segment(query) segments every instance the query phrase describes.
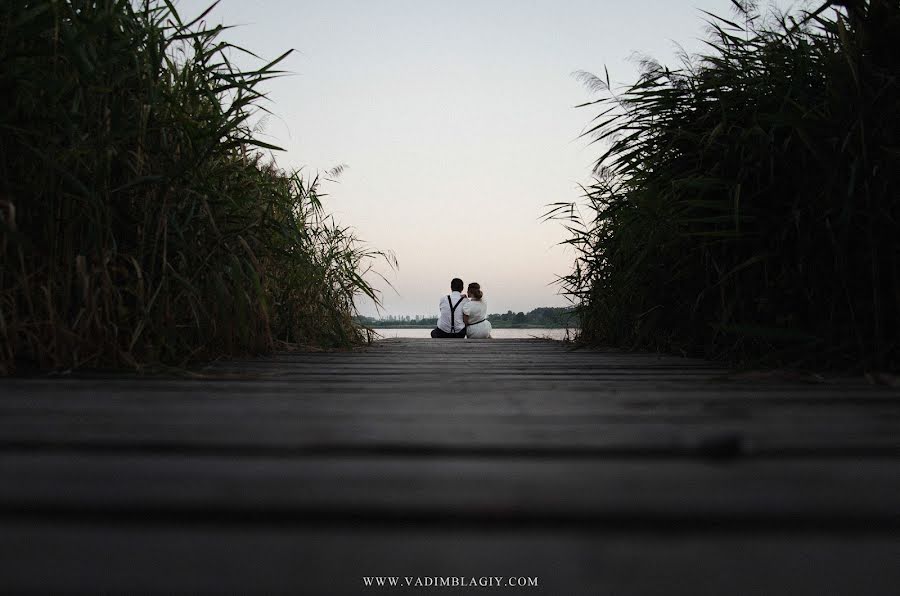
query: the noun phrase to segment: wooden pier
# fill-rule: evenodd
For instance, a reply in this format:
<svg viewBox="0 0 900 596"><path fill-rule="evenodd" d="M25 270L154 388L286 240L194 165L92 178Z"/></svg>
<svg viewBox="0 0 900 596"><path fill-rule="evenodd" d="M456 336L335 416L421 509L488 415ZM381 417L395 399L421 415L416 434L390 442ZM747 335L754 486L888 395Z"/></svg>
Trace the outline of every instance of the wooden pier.
<svg viewBox="0 0 900 596"><path fill-rule="evenodd" d="M425 593L557 594L561 595L702 594L900 594L900 390L855 379L833 379L797 373L732 374L705 361L598 350L573 350L562 343L537 340L444 341L395 339L352 352L286 354L210 365L193 378L110 375L2 380L0 390L0 592L202 592L320 594L420 594L414 587L365 587L365 577L538 578L538 587L430 588Z"/></svg>

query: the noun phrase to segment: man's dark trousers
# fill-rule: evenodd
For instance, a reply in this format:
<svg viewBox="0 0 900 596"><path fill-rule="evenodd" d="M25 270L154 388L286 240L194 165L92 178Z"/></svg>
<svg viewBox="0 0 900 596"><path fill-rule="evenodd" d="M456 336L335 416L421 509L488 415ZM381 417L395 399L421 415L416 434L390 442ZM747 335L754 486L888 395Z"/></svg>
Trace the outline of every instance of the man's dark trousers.
<svg viewBox="0 0 900 596"><path fill-rule="evenodd" d="M466 334L465 328L459 332L453 333L449 333L444 331L439 328L432 329L431 336L433 338L465 338Z"/></svg>

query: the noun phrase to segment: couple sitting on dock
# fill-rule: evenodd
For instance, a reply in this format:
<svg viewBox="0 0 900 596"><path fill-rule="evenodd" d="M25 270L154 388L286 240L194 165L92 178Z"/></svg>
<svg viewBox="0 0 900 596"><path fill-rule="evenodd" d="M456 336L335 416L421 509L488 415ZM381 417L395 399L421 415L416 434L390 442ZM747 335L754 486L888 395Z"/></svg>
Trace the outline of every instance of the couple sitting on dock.
<svg viewBox="0 0 900 596"><path fill-rule="evenodd" d="M439 304L439 314L437 326L431 333L431 338L456 338L491 339L492 324L487 320L487 307L479 284L474 282L469 284L466 295L461 294L464 286L462 279L455 278L451 281L450 294L441 297Z"/></svg>

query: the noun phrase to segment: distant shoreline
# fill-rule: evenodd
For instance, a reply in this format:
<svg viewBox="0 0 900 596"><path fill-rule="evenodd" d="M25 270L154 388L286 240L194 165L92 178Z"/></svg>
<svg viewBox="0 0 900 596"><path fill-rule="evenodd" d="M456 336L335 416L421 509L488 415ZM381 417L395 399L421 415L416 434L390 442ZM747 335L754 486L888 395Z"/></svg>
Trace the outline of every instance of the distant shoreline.
<svg viewBox="0 0 900 596"><path fill-rule="evenodd" d="M572 329L578 327L577 315L572 307L538 307L527 312L514 313L511 309L505 313L491 313L486 317L494 329ZM418 316L414 318L408 315L378 319L373 317L361 316L356 317L356 322L365 327L375 329L432 329L437 325L438 317L434 316Z"/></svg>

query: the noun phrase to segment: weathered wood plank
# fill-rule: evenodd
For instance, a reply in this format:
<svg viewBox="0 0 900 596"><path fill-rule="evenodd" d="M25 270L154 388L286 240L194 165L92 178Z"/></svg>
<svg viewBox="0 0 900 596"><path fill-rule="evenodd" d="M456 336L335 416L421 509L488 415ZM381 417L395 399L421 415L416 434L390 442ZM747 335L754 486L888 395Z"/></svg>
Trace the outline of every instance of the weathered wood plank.
<svg viewBox="0 0 900 596"><path fill-rule="evenodd" d="M70 448L107 446L118 449L175 450L282 450L286 452L427 451L507 452L588 454L647 453L669 452L675 455L706 455L708 445L735 444L736 455L843 454L898 455L896 423L880 421L847 421L843 427L835 427L840 421L804 429L783 421L779 427L720 422L703 423L644 421L624 425L621 420L592 421L584 416L579 420L530 417L484 416L448 420L440 416L415 416L403 421L403 415L306 417L295 419L273 416L264 420L249 412L243 415L234 413L210 419L108 421L102 417L86 420L41 418L5 421L0 426L0 446L7 448Z"/></svg>
<svg viewBox="0 0 900 596"><path fill-rule="evenodd" d="M812 521L819 530L852 522L900 528L900 459L835 458L826 460L786 459L720 463L648 458L622 459L521 458L492 456L472 457L271 457L162 455L40 454L17 452L0 454L0 478L16 479L0 485L0 513L128 514L132 516L174 514L197 519L207 516L262 514L271 519L354 518L408 520L428 518L539 521L601 521L620 525L629 522L675 526L687 522L709 526L742 522L785 525Z"/></svg>
<svg viewBox="0 0 900 596"><path fill-rule="evenodd" d="M893 596L900 581L900 537L867 533L729 533L598 531L451 526L367 525L355 522L340 526L241 523L227 526L183 521L167 524L51 520L44 522L0 520L0 589L8 593L84 592L125 593L139 592L332 594L413 593L469 594L484 591L515 594L650 596L788 595L793 596L852 595ZM539 577L538 589L458 589L364 588L362 576Z"/></svg>
<svg viewBox="0 0 900 596"><path fill-rule="evenodd" d="M46 381L8 385L0 402L0 445L92 445L198 447L280 446L289 449L389 447L526 449L659 450L688 451L720 436L734 436L748 455L799 450L839 453L843 450L900 450L900 402L892 392L871 388L841 391L811 388L778 390L760 394L745 387L720 387L715 391L640 389L599 389L594 392L549 391L532 383L528 390L473 393L419 385L409 392L373 392L378 383L326 392L315 384L261 389L253 383L160 382L160 387L146 381L110 383L109 388L99 381L68 381L58 386Z"/></svg>
<svg viewBox="0 0 900 596"><path fill-rule="evenodd" d="M652 380L624 377L603 382L583 380L529 379L488 387L483 383L462 379L449 383L436 377L418 378L409 375L393 379L379 378L376 384L370 375L361 382L359 376L343 375L326 381L304 382L275 378L187 380L172 379L86 380L59 379L47 380L4 380L0 386L0 405L16 397L77 395L84 394L114 398L120 396L153 396L157 394L182 394L193 399L215 399L224 394L239 394L244 397L284 394L295 396L339 393L347 396L376 394L397 394L399 389L406 388L405 393L417 393L423 398L469 393L475 398L553 390L552 400L587 392L600 398L641 399L665 394L666 401L692 397L714 397L718 400L749 398L753 401L771 399L811 400L855 399L896 401L900 396L900 391L893 388L856 384L800 385L776 384L748 385L708 382L658 383Z"/></svg>

